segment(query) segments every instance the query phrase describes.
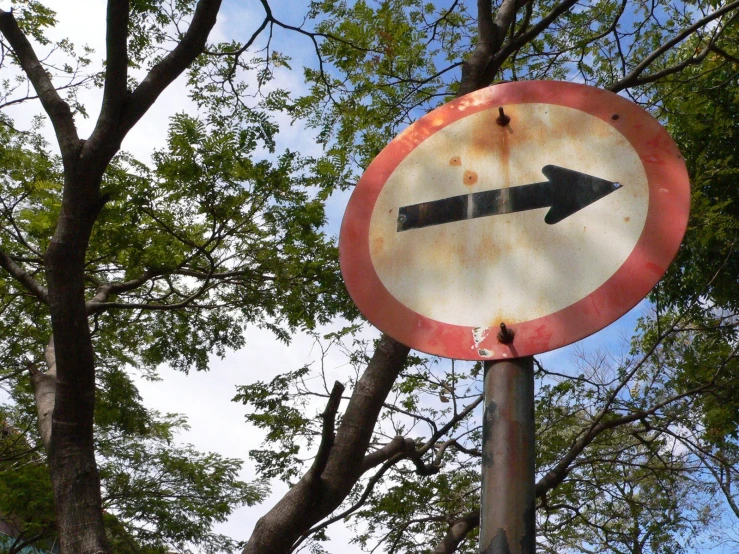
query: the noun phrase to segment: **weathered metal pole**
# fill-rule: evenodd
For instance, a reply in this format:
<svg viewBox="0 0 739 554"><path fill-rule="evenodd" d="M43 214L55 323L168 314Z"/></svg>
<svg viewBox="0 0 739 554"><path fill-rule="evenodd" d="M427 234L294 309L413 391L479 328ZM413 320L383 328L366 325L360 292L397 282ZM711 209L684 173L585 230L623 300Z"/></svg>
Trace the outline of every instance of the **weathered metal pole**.
<svg viewBox="0 0 739 554"><path fill-rule="evenodd" d="M480 554L535 554L535 508L534 443L535 437L533 356L521 358L503 361L485 362L484 392L485 400L483 427L482 486L480 544Z"/></svg>

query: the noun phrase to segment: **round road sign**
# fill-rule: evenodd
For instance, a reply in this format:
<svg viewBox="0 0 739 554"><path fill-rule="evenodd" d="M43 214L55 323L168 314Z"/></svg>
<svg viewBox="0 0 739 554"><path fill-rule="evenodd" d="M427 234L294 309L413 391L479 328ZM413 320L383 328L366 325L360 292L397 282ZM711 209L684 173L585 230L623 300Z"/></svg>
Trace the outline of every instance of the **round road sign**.
<svg viewBox="0 0 739 554"><path fill-rule="evenodd" d="M689 179L679 150L660 124L640 107L616 94L579 84L537 81L501 84L466 95L425 115L394 139L368 167L352 194L342 224L339 247L342 273L350 295L369 321L393 338L420 351L451 358L476 360L519 357L555 349L583 338L608 325L637 304L655 285L675 256L686 228L689 208ZM512 342L498 336L502 322L514 333Z"/></svg>

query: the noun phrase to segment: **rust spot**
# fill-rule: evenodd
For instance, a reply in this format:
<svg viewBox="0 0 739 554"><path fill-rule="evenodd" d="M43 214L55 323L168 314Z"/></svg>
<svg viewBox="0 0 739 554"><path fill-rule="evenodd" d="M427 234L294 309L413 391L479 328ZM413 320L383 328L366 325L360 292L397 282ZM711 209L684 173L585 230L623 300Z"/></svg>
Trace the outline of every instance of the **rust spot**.
<svg viewBox="0 0 739 554"><path fill-rule="evenodd" d="M382 237L375 237L372 242L373 252L378 253L382 251L384 243L384 238Z"/></svg>
<svg viewBox="0 0 739 554"><path fill-rule="evenodd" d="M463 180L464 184L470 186L475 184L478 180L478 176L476 172L468 170L466 170L463 175Z"/></svg>
<svg viewBox="0 0 739 554"><path fill-rule="evenodd" d="M454 166L460 166L461 164L461 159L459 156L455 156L451 158L449 162L449 165Z"/></svg>
<svg viewBox="0 0 739 554"><path fill-rule="evenodd" d="M503 184L505 188L510 187L510 157L511 147L510 142L511 138L506 134L502 134L502 141L500 144L500 156ZM506 129L510 129L510 127L506 127Z"/></svg>
<svg viewBox="0 0 739 554"><path fill-rule="evenodd" d="M630 217L624 217L623 220L626 224L627 223L630 221Z"/></svg>
<svg viewBox="0 0 739 554"><path fill-rule="evenodd" d="M470 130L468 138L470 150L469 153L474 158L483 156L487 156L497 151L499 147L500 137L506 133L506 129L496 124L495 119L498 115L492 110L486 110L473 120L476 122Z"/></svg>
<svg viewBox="0 0 739 554"><path fill-rule="evenodd" d="M515 331L506 326L505 322L500 322L500 330L497 336L499 342L503 344L508 344L512 343L515 337Z"/></svg>
<svg viewBox="0 0 739 554"><path fill-rule="evenodd" d="M506 532L503 528L498 528L497 533L491 540L489 544L482 553L484 554L511 554L511 550ZM525 552L522 549L521 552Z"/></svg>

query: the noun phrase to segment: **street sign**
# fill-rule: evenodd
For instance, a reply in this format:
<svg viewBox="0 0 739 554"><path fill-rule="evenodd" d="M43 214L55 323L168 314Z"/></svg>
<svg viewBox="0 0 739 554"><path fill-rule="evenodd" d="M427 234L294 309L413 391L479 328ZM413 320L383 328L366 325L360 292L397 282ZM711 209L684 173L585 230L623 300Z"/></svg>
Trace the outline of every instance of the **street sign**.
<svg viewBox="0 0 739 554"><path fill-rule="evenodd" d="M632 308L652 289L674 258L686 228L689 208L689 183L686 168L677 147L659 123L637 105L613 93L574 83L532 81L501 84L466 95L427 114L396 137L372 162L356 186L344 216L339 243L342 274L351 297L370 322L395 339L422 352L458 359L487 360L521 357L551 350L584 338L611 323ZM512 334L498 333L502 323Z"/></svg>

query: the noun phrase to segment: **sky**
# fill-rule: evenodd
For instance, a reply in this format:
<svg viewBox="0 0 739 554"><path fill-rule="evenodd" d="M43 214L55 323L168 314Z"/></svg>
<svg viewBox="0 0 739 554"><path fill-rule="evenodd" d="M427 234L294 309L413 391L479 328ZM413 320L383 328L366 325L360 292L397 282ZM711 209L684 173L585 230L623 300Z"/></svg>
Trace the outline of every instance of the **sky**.
<svg viewBox="0 0 739 554"><path fill-rule="evenodd" d="M250 427L244 420L245 406L232 402L237 387L259 380L266 381L280 373L300 368L317 356L313 338L305 334L296 334L288 347L267 330L252 327L247 331L246 346L237 352L231 352L224 359L212 358L210 371L185 373L161 367L161 380L153 382L137 376L135 380L146 406L164 413L179 413L187 415L189 428L178 436L179 442L192 444L201 451L217 452L224 456L245 460L240 477L249 482L257 477L248 455L250 450L258 447L263 439L263 431ZM187 96L185 79L181 77L164 91L153 107L130 132L122 143L122 150L132 153L137 159L148 160L153 150L164 145L169 118L179 112L195 113L195 107ZM57 12L58 25L47 34L54 40L72 36L77 45L88 45L96 51L91 57L96 64L104 58L105 20L105 0L51 0L44 3ZM288 490L284 484L275 481L270 497L259 506L238 508L226 522L218 525L215 530L239 540L247 540L256 522ZM252 14L243 2L226 2L209 40L219 40L231 35L245 40L261 13ZM294 132L287 118L278 119L282 132L282 144L305 155L316 153L318 147L308 131ZM99 112L100 90L81 91L80 98L89 110L89 119L76 118L80 136L89 136ZM350 545L351 532L335 524L329 531L332 551L347 554L360 553L359 548ZM336 235L348 193L334 195L328 204L329 232ZM336 368L328 374L333 379L346 381L345 361L337 352L330 352L326 367ZM38 105L24 104L8 112L22 127L40 110ZM296 92L302 87L301 73L281 71L279 84ZM376 338L380 333L370 327L362 334L366 338ZM342 321L321 330L328 332L342 328ZM46 125L48 143L55 144L51 128ZM296 67L301 67L301 60L296 58ZM6 2L0 2L0 7L7 9ZM296 52L310 52L308 48Z"/></svg>
<svg viewBox="0 0 739 554"><path fill-rule="evenodd" d="M153 382L138 378L136 383L147 406L165 412L183 413L188 417L190 429L179 436L180 441L192 444L202 451L212 451L245 461L241 477L247 481L255 478L254 468L248 457L249 450L258 447L262 439L262 432L247 425L244 420L244 406L232 402L237 386L260 380L266 381L279 373L296 369L317 358L318 352L311 337L297 333L289 346L277 341L270 332L254 327L247 330L246 347L236 352L230 352L222 359L213 359L210 371L185 374L165 368L161 369L161 381ZM162 94L154 106L131 131L121 147L140 159L147 160L153 149L163 146L169 117L178 112L194 112L194 107L187 97L184 78L180 78ZM102 0L53 0L45 2L57 12L59 23L51 34L54 38L73 37L77 44L85 43L96 49L93 58L98 63L103 57L105 4ZM261 13L251 13L245 2L227 2L210 40L233 37L245 40ZM248 538L255 523L285 492L285 486L275 483L271 496L259 506L239 508L225 523L218 525L217 530L242 541ZM604 330L583 341L581 346L586 349L608 346L612 341L630 333L638 319L649 307L644 301L625 316ZM318 148L310 132L303 129L289 129L290 121L282 119L282 144L305 154L315 153ZM349 544L352 533L337 524L329 528L328 534L332 541L327 547L331 552L349 554L361 552ZM90 109L90 119L77 119L81 136L87 136L96 120L100 91L82 91L82 99ZM328 232L337 234L349 193L339 193L330 199ZM541 360L550 367L565 366L576 353L572 346L542 355ZM326 365L331 368L330 377L340 380L348 378L345 360L337 353L330 353ZM280 85L297 92L303 88L300 71L280 71ZM39 106L23 105L11 112L12 116L28 121ZM366 338L378 337L380 332L368 327L363 333ZM309 57L311 52L308 47L293 50ZM304 60L297 58L293 66L299 68ZM289 12L290 3L281 5L282 11ZM326 331L341 327L338 321Z"/></svg>

